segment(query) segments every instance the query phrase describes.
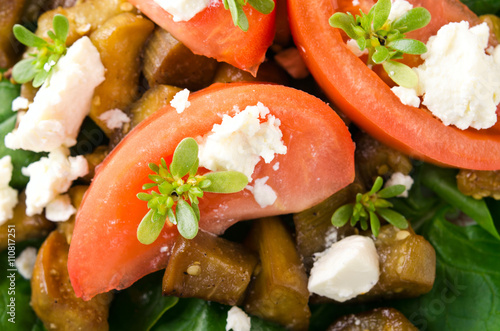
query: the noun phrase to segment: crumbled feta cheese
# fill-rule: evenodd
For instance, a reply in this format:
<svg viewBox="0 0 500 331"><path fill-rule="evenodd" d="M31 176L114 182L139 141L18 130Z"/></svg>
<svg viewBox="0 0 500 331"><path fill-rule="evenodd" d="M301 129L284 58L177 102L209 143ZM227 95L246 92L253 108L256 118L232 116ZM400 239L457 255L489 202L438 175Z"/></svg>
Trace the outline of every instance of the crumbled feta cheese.
<svg viewBox="0 0 500 331"><path fill-rule="evenodd" d="M15 265L20 275L26 279L31 279L36 260L37 254L37 249L33 247L26 247L21 253L15 260Z"/></svg>
<svg viewBox="0 0 500 331"><path fill-rule="evenodd" d="M408 2L409 1L401 0L391 0L392 4L391 6L391 10L388 19L390 21L394 21L403 16L407 12L413 8L413 5Z"/></svg>
<svg viewBox="0 0 500 331"><path fill-rule="evenodd" d="M416 91L413 89L403 87L399 86L394 86L396 87L391 88L392 92L397 96L404 105L412 106L418 108L420 105L420 99L417 95Z"/></svg>
<svg viewBox="0 0 500 331"><path fill-rule="evenodd" d="M88 37L83 37L78 40L67 50L67 54L60 59L53 69L52 75L42 86L36 95L27 113L20 121L18 129L6 136L5 145L12 149L22 149L40 152L44 151L49 152L63 145L67 147L73 146L76 142L76 138L83 120L89 113L94 90L104 79L105 69L100 59L99 53Z"/></svg>
<svg viewBox="0 0 500 331"><path fill-rule="evenodd" d="M31 177L26 188L26 215L31 216L41 213L46 206L60 194L66 192L72 184L72 181L87 174L88 172L88 164L85 158L81 155L74 157L68 157L69 153L68 149L61 147L51 152L47 157L43 157L39 160L22 169L23 175Z"/></svg>
<svg viewBox="0 0 500 331"><path fill-rule="evenodd" d="M105 122L106 126L111 130L122 128L123 124L128 123L130 122L130 118L128 117L126 113L125 113L119 109L112 109L102 113L99 117L99 119Z"/></svg>
<svg viewBox="0 0 500 331"><path fill-rule="evenodd" d="M345 238L335 243L315 261L309 278L308 287L309 291L338 301L343 302L353 298L360 294L368 292L378 281L380 273L379 268L379 259L374 242L371 238L357 235L353 235Z"/></svg>
<svg viewBox="0 0 500 331"><path fill-rule="evenodd" d="M171 101L170 100L170 105L176 109L177 113L181 113L187 108L190 106L190 102L188 100L190 93L189 89L184 89L175 94L175 95Z"/></svg>
<svg viewBox="0 0 500 331"><path fill-rule="evenodd" d="M197 14L207 8L212 0L154 0L158 5L173 16L173 22L188 21L192 18Z"/></svg>
<svg viewBox="0 0 500 331"><path fill-rule="evenodd" d="M45 215L47 219L53 222L63 222L68 220L76 211L75 207L71 204L71 200L68 194L58 196L47 205L45 211Z"/></svg>
<svg viewBox="0 0 500 331"><path fill-rule="evenodd" d="M253 194L256 201L260 205L261 209L271 205L276 201L277 197L275 192L272 187L266 184L269 177L267 176L262 178L254 180L254 185L253 187L249 185L246 188Z"/></svg>
<svg viewBox="0 0 500 331"><path fill-rule="evenodd" d="M12 101L12 110L15 111L24 110L28 109L29 105L29 100L23 97L18 97Z"/></svg>
<svg viewBox="0 0 500 331"><path fill-rule="evenodd" d="M368 54L368 49L365 48L365 50L361 51L355 39L349 39L347 42L347 46L350 51L354 53L357 57L361 57L363 55Z"/></svg>
<svg viewBox="0 0 500 331"><path fill-rule="evenodd" d="M274 158L275 154L286 154L287 149L282 140L283 135L279 127L281 123L279 119L269 114L270 110L260 102L255 106L247 106L245 110L239 112L232 117L228 115L224 115L221 125L214 124L212 132L203 138L200 144L199 155L200 166L213 171L222 171L226 170L239 171L245 174L251 182L251 177L258 162L263 158L266 163L270 163Z"/></svg>
<svg viewBox="0 0 500 331"><path fill-rule="evenodd" d="M418 93L424 95L422 103L437 117L446 125L454 125L461 129L473 128L480 129L488 128L494 125L497 120L496 108L500 101L500 58L485 53L489 37L489 28L485 22L469 29L469 23L463 21L459 23L450 23L444 26L438 31L437 35L430 38L427 44L428 52L421 56L426 61L415 70L419 77Z"/></svg>
<svg viewBox="0 0 500 331"><path fill-rule="evenodd" d="M400 172L395 172L397 173L393 173L389 180L386 182L385 187L388 187L396 185L401 185L405 186L406 190L401 194L397 196L406 198L408 197L408 193L412 186L414 182L414 181L411 176L404 175L404 174Z"/></svg>
<svg viewBox="0 0 500 331"><path fill-rule="evenodd" d="M228 312L226 323L226 331L232 330L235 331L250 331L251 327L251 318L241 309L234 305Z"/></svg>
<svg viewBox="0 0 500 331"><path fill-rule="evenodd" d="M11 157L8 155L0 159L0 225L4 224L5 222L13 217L13 211L18 202L18 191L9 186L12 176L13 166L11 162Z"/></svg>
<svg viewBox="0 0 500 331"><path fill-rule="evenodd" d="M338 235L338 228L334 226L332 226L327 232L325 238L325 247L330 247L336 242L339 240Z"/></svg>
<svg viewBox="0 0 500 331"><path fill-rule="evenodd" d="M279 166L280 166L279 162L276 162L273 166L273 170L275 171L279 170Z"/></svg>
<svg viewBox="0 0 500 331"><path fill-rule="evenodd" d="M352 5L355 6L359 6L360 2L359 4L359 0L352 0Z"/></svg>

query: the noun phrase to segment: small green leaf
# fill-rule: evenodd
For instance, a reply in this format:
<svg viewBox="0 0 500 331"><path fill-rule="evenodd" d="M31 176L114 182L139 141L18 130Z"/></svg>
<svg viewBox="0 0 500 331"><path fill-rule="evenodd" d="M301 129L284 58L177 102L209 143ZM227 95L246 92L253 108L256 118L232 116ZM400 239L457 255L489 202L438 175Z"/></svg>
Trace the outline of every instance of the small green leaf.
<svg viewBox="0 0 500 331"><path fill-rule="evenodd" d="M137 198L143 201L148 201L152 199L153 197L152 195L142 192L137 194Z"/></svg>
<svg viewBox="0 0 500 331"><path fill-rule="evenodd" d="M176 211L177 221L177 227L179 232L183 237L187 239L191 239L195 237L198 231L198 221L197 216L192 207L185 201L181 199L177 203Z"/></svg>
<svg viewBox="0 0 500 331"><path fill-rule="evenodd" d="M422 28L429 24L431 20L431 15L428 10L423 7L417 7L410 10L403 15L392 23L391 28L399 30L400 33L405 33Z"/></svg>
<svg viewBox="0 0 500 331"><path fill-rule="evenodd" d="M368 225L367 220L366 218L363 218L360 220L361 228L364 232L365 231L368 229Z"/></svg>
<svg viewBox="0 0 500 331"><path fill-rule="evenodd" d="M195 176L198 170L199 166L199 159L197 158L195 163L193 165L189 171L189 175L191 176Z"/></svg>
<svg viewBox="0 0 500 331"><path fill-rule="evenodd" d="M246 32L248 29L248 21L246 16L241 6L237 0L227 0L228 7L232 17L234 25L240 27L240 29Z"/></svg>
<svg viewBox="0 0 500 331"><path fill-rule="evenodd" d="M60 41L65 42L67 38L69 30L69 22L67 18L64 15L56 14L53 19L53 25L54 31L56 36Z"/></svg>
<svg viewBox="0 0 500 331"><path fill-rule="evenodd" d="M392 80L399 85L408 88L414 88L418 83L418 77L416 73L412 69L406 65L402 63L394 61L387 61L383 63L384 69Z"/></svg>
<svg viewBox="0 0 500 331"><path fill-rule="evenodd" d="M149 163L148 166L152 171L158 174L159 170L159 166L154 163Z"/></svg>
<svg viewBox="0 0 500 331"><path fill-rule="evenodd" d="M427 51L426 45L420 41L412 39L398 39L400 40L396 40L389 43L388 46L399 51L403 53L410 54L414 54L418 55L426 53Z"/></svg>
<svg viewBox="0 0 500 331"><path fill-rule="evenodd" d="M356 40L360 37L356 34L353 27L355 26L355 22L353 16L338 12L336 13L330 17L329 22L330 26L342 29L351 39L355 39Z"/></svg>
<svg viewBox="0 0 500 331"><path fill-rule="evenodd" d="M389 52L389 51L386 47L382 46L378 46L375 48L375 52L372 56L372 60L375 64L379 64L382 63L388 59L390 55Z"/></svg>
<svg viewBox="0 0 500 331"><path fill-rule="evenodd" d="M374 5L373 16L373 30L376 31L382 28L383 26L387 21L390 13L391 7L391 0L380 0Z"/></svg>
<svg viewBox="0 0 500 331"><path fill-rule="evenodd" d="M155 182L155 183L160 184L164 182L164 180L161 176L157 175L150 175L152 174L148 175L148 178Z"/></svg>
<svg viewBox="0 0 500 331"><path fill-rule="evenodd" d="M196 163L198 159L198 145L196 141L192 138L185 138L179 143L174 152L172 162L170 166L170 170L173 176L180 178L184 177L192 168Z"/></svg>
<svg viewBox="0 0 500 331"><path fill-rule="evenodd" d="M151 209L144 217L138 227L137 232L137 237L139 241L143 244L148 245L152 243L157 239L160 234L165 222L166 218L157 216ZM152 219L156 217L156 221Z"/></svg>
<svg viewBox="0 0 500 331"><path fill-rule="evenodd" d="M248 184L248 178L243 173L235 171L223 171L219 172L214 172L205 174L206 179L211 181L211 185L204 190L205 192L220 193L233 193L238 192L244 189Z"/></svg>
<svg viewBox="0 0 500 331"><path fill-rule="evenodd" d="M395 226L400 229L405 229L408 227L408 223L405 217L397 212L390 209L379 209L378 208L377 213L389 223Z"/></svg>
<svg viewBox="0 0 500 331"><path fill-rule="evenodd" d="M403 185L392 185L394 186L390 186L383 189L377 193L377 196L384 199L388 198L392 198L397 196L403 193L406 189L407 188Z"/></svg>
<svg viewBox="0 0 500 331"><path fill-rule="evenodd" d="M172 208L168 208L167 211L167 216L170 222L175 225L177 224L177 219L175 214L174 213Z"/></svg>
<svg viewBox="0 0 500 331"><path fill-rule="evenodd" d="M16 24L13 28L13 32L16 39L24 45L29 47L40 48L44 47L48 44L45 40L37 36L22 25Z"/></svg>
<svg viewBox="0 0 500 331"><path fill-rule="evenodd" d="M196 216L198 221L200 220L200 212L199 207L197 203L192 203L191 206Z"/></svg>
<svg viewBox="0 0 500 331"><path fill-rule="evenodd" d="M167 181L164 182L158 186L158 188L161 194L165 195L169 195L172 193L173 189L173 185Z"/></svg>
<svg viewBox="0 0 500 331"><path fill-rule="evenodd" d="M206 179L202 180L199 184L199 187L204 190L205 189L209 187L212 183L210 180Z"/></svg>
<svg viewBox="0 0 500 331"><path fill-rule="evenodd" d="M273 0L248 0L248 3L259 12L263 14L269 14L274 10L275 6L275 4Z"/></svg>
<svg viewBox="0 0 500 331"><path fill-rule="evenodd" d="M380 228L380 222L378 216L373 212L371 212L369 213L370 217L370 225L372 232L375 237L378 237L379 232Z"/></svg>
<svg viewBox="0 0 500 331"><path fill-rule="evenodd" d="M333 225L337 227L341 227L345 225L349 220L353 214L353 210L354 206L353 204L347 204L337 209L332 216L331 221Z"/></svg>
<svg viewBox="0 0 500 331"><path fill-rule="evenodd" d="M393 206L392 203L386 200L382 199L376 199L374 203L374 205L376 209L381 208L391 208Z"/></svg>
<svg viewBox="0 0 500 331"><path fill-rule="evenodd" d="M366 48L366 39L363 37L356 39L357 44L361 51L364 51Z"/></svg>
<svg viewBox="0 0 500 331"><path fill-rule="evenodd" d="M40 70L42 71L38 71L38 72L35 76L32 83L33 87L37 88L43 85L43 84L48 77L50 73L50 71L48 72L44 70Z"/></svg>
<svg viewBox="0 0 500 331"><path fill-rule="evenodd" d="M24 59L16 64L13 68L13 72L12 73L14 80L18 83L22 84L30 81L35 77L36 73L36 71L34 65L35 59L33 58L26 58L28 59Z"/></svg>
<svg viewBox="0 0 500 331"><path fill-rule="evenodd" d="M148 190L158 185L155 183L146 183L148 184L144 184L142 187L143 190Z"/></svg>
<svg viewBox="0 0 500 331"><path fill-rule="evenodd" d="M379 191L382 187L383 183L383 181L382 177L378 176L375 181L370 191L369 190L369 195L372 195Z"/></svg>

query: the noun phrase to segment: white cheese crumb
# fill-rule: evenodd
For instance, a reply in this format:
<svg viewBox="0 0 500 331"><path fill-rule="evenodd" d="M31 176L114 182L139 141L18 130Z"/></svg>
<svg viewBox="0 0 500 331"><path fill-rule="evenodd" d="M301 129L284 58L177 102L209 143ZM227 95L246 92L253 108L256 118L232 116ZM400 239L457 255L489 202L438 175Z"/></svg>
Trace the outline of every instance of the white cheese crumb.
<svg viewBox="0 0 500 331"><path fill-rule="evenodd" d="M337 227L333 226L327 232L325 238L325 247L331 247L334 243L338 241L338 231Z"/></svg>
<svg viewBox="0 0 500 331"><path fill-rule="evenodd" d="M83 37L78 40L67 50L67 54L60 59L53 69L52 75L42 86L36 95L26 114L20 121L18 129L8 134L5 138L5 145L11 149L23 149L38 152L49 152L61 146L71 147L76 143L76 138L83 120L89 113L94 90L104 79L105 69L100 59L100 54L88 37Z"/></svg>
<svg viewBox="0 0 500 331"><path fill-rule="evenodd" d="M365 50L361 51L355 39L349 39L347 42L347 46L349 50L354 53L357 57L361 57L363 55L368 54L368 49L365 48Z"/></svg>
<svg viewBox="0 0 500 331"><path fill-rule="evenodd" d="M200 143L199 156L200 166L213 171L222 171L226 170L239 171L245 174L251 182L251 177L258 162L263 158L265 163L270 163L274 158L276 154L286 154L287 148L282 140L283 135L279 127L281 123L279 119L269 114L270 110L260 102L255 106L247 106L245 110L239 112L232 117L224 114L222 123L219 125L215 124L212 129L211 133L204 137Z"/></svg>
<svg viewBox="0 0 500 331"><path fill-rule="evenodd" d="M45 215L47 219L53 222L63 222L68 220L76 211L75 207L71 204L71 200L68 194L58 196L47 205L45 211Z"/></svg>
<svg viewBox="0 0 500 331"><path fill-rule="evenodd" d="M119 109L112 109L102 113L99 117L99 119L105 122L106 126L111 130L122 128L123 124L128 123L130 122L130 118L128 117L126 113L125 113Z"/></svg>
<svg viewBox="0 0 500 331"><path fill-rule="evenodd" d="M335 243L315 261L309 278L308 287L309 291L335 300L341 302L346 301L369 291L378 281L380 273L379 268L379 259L374 242L371 238L357 235L353 235L345 238Z"/></svg>
<svg viewBox="0 0 500 331"><path fill-rule="evenodd" d="M192 18L197 14L207 8L212 0L155 0L153 1L166 11L173 16L173 22L188 21Z"/></svg>
<svg viewBox="0 0 500 331"><path fill-rule="evenodd" d="M26 188L26 215L31 216L41 213L46 206L60 194L66 192L71 185L73 180L86 175L88 172L88 164L85 158L81 155L74 157L68 157L69 153L68 149L61 147L51 152L47 157L43 157L39 160L22 169L22 173L30 178Z"/></svg>
<svg viewBox="0 0 500 331"><path fill-rule="evenodd" d="M235 331L250 331L251 327L251 318L241 309L234 305L228 312L226 323L226 331L232 330Z"/></svg>
<svg viewBox="0 0 500 331"><path fill-rule="evenodd" d="M485 22L469 29L469 23L464 21L459 23L450 23L444 26L438 31L437 35L430 38L427 44L428 52L421 56L426 61L415 70L419 77L418 93L424 95L422 103L437 117L446 125L454 125L463 130L468 128L483 129L491 127L497 122L496 108L500 101L500 59L496 56L497 50L492 57L484 52L488 45L489 29Z"/></svg>
<svg viewBox="0 0 500 331"><path fill-rule="evenodd" d="M404 175L403 173L399 172L394 172L388 181L386 182L385 187L388 187L396 185L401 185L405 186L406 190L401 194L397 196L406 198L408 197L408 193L412 186L414 182L414 181L411 176Z"/></svg>
<svg viewBox="0 0 500 331"><path fill-rule="evenodd" d="M391 0L392 4L391 6L391 10L388 19L390 21L394 21L403 16L407 12L413 8L413 5L408 2L409 1L401 0Z"/></svg>
<svg viewBox="0 0 500 331"><path fill-rule="evenodd" d="M360 2L359 4L359 0L353 0L352 3L353 6L359 6Z"/></svg>
<svg viewBox="0 0 500 331"><path fill-rule="evenodd" d="M16 268L21 276L26 279L32 279L33 270L35 265L37 254L37 249L33 247L26 247L21 253L15 260L15 264Z"/></svg>
<svg viewBox="0 0 500 331"><path fill-rule="evenodd" d="M412 106L418 108L420 105L420 99L417 95L416 91L413 89L403 87L399 86L394 86L396 87L391 88L391 90L400 100L404 105Z"/></svg>
<svg viewBox="0 0 500 331"><path fill-rule="evenodd" d="M18 202L18 191L9 186L12 176L13 166L11 162L11 157L8 155L0 159L0 225L4 224L5 222L13 217L13 211Z"/></svg>
<svg viewBox="0 0 500 331"><path fill-rule="evenodd" d="M266 184L269 177L267 176L262 178L254 180L254 185L253 187L249 185L246 188L253 194L256 201L262 209L268 206L273 205L277 198L276 194L272 187Z"/></svg>
<svg viewBox="0 0 500 331"><path fill-rule="evenodd" d="M273 170L275 171L279 170L279 166L280 166L279 162L276 162L273 166Z"/></svg>
<svg viewBox="0 0 500 331"><path fill-rule="evenodd" d="M12 101L12 110L15 111L24 110L28 109L29 105L29 100L23 97L18 97Z"/></svg>
<svg viewBox="0 0 500 331"><path fill-rule="evenodd" d="M170 100L170 105L176 109L177 113L181 113L187 108L190 106L190 102L188 100L190 93L189 89L184 89L175 94L175 95L171 101Z"/></svg>

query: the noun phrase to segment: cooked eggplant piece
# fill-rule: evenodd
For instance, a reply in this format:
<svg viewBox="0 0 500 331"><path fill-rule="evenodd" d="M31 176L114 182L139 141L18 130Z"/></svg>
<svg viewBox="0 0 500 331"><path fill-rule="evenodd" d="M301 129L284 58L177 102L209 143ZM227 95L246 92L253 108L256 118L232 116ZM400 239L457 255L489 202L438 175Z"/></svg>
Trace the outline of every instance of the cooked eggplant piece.
<svg viewBox="0 0 500 331"><path fill-rule="evenodd" d="M268 82L286 85L290 82L285 71L272 61L266 61L260 65L256 78L249 73L250 72L244 71L226 63L220 63L215 74L213 81L213 83L222 83L245 82Z"/></svg>
<svg viewBox="0 0 500 331"><path fill-rule="evenodd" d="M497 41L500 42L500 19L498 16L491 14L486 14L488 15L483 15L479 17L482 21L487 23L490 29L490 34L492 31ZM490 37L490 42L491 40L491 35Z"/></svg>
<svg viewBox="0 0 500 331"><path fill-rule="evenodd" d="M484 197L492 197L497 200L500 200L500 171L482 171L461 169L457 176L457 184L458 188L463 194L471 196L477 199L480 199Z"/></svg>
<svg viewBox="0 0 500 331"><path fill-rule="evenodd" d="M327 245L332 245L327 238L333 235L339 240L346 236L354 234L355 229L349 225L339 228L332 225L331 218L333 214L338 208L347 203L354 201L357 193L364 191L362 184L358 181L355 182L336 193L321 203L311 208L299 213L293 215L296 233L296 241L297 249L307 270L311 270L313 263L313 257L315 253L321 252L328 248Z"/></svg>
<svg viewBox="0 0 500 331"><path fill-rule="evenodd" d="M401 230L391 225L386 225L380 228L379 236L374 240L380 260L380 277L378 283L365 295L358 297L362 300L366 299L381 298L398 298L417 297L430 291L434 283L436 267L436 256L435 251L431 244L423 237L414 233L412 229Z"/></svg>
<svg viewBox="0 0 500 331"><path fill-rule="evenodd" d="M77 211L80 206L84 195L88 188L88 185L80 185L72 187L68 192L71 200L72 205L74 206ZM64 222L58 222L57 227L58 231L62 233L65 237L68 244L68 246L71 242L71 240L75 223L76 216L75 214L70 217L70 219Z"/></svg>
<svg viewBox="0 0 500 331"><path fill-rule="evenodd" d="M7 221L7 222L0 226L0 251L6 249L8 245L8 225L15 225L16 231L16 242L19 243L26 240L32 239L43 238L49 234L55 226L52 222L48 221L43 215L26 216L26 195L24 191L19 196L19 201L14 210L13 218Z"/></svg>
<svg viewBox="0 0 500 331"><path fill-rule="evenodd" d="M198 90L211 84L217 65L217 60L199 55L195 55L191 50L172 36L171 34L160 27L157 27L154 32L145 49L144 64L144 74L151 87L161 84L171 85L192 90Z"/></svg>
<svg viewBox="0 0 500 331"><path fill-rule="evenodd" d="M89 172L86 176L82 177L85 182L90 184L90 183L93 178L94 177L96 168L99 166L108 154L109 150L108 146L98 146L92 153L84 155L87 161L89 168Z"/></svg>
<svg viewBox="0 0 500 331"><path fill-rule="evenodd" d="M200 230L194 239L189 240L179 236L175 244L163 278L163 294L181 297L194 297L229 305L236 305L241 304L255 268L258 262L257 257L246 249L243 245L232 242Z"/></svg>
<svg viewBox="0 0 500 331"><path fill-rule="evenodd" d="M367 330L374 331L386 331L390 330L405 331L418 331L418 329L399 311L393 308L378 308L371 311L357 314L348 315L340 318L329 327L326 331L363 331Z"/></svg>
<svg viewBox="0 0 500 331"><path fill-rule="evenodd" d="M15 41L12 31L13 26L20 21L27 1L25 0L2 0L0 8L0 68L7 69L13 66L17 60L19 55L22 51L21 45Z"/></svg>
<svg viewBox="0 0 500 331"><path fill-rule="evenodd" d="M278 217L260 219L254 222L253 227L246 244L253 250L259 253L261 264L250 286L244 305L246 311L251 314L283 325L293 330L307 330L311 314L308 306L309 294L307 287L307 277L292 237L290 233Z"/></svg>
<svg viewBox="0 0 500 331"><path fill-rule="evenodd" d="M106 69L105 81L95 89L89 117L110 137L113 132L100 117L104 112L114 109L126 110L129 105L137 99L139 90L139 80L141 64L140 59L142 47L154 28L154 24L144 17L128 13L124 13L110 19L89 37L99 51L103 65Z"/></svg>
<svg viewBox="0 0 500 331"><path fill-rule="evenodd" d="M110 293L99 294L88 302L76 297L70 282L67 267L69 246L64 235L57 231L53 231L42 245L38 253L31 281L32 294L31 299L31 305L38 316L44 324L47 330L55 329L60 330L109 330L108 321L109 307L112 297Z"/></svg>

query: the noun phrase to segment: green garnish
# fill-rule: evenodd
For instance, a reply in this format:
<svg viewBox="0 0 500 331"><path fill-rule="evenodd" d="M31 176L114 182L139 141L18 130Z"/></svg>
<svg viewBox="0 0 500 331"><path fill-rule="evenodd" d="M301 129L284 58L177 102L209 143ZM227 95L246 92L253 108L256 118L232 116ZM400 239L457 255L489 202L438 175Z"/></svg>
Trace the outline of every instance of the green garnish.
<svg viewBox="0 0 500 331"><path fill-rule="evenodd" d="M22 25L16 24L13 28L13 32L18 41L27 46L35 48L39 51L30 55L30 57L19 62L13 67L13 77L16 82L21 83L25 83L33 80L33 87L40 87L50 75L54 66L66 52L66 41L69 30L69 23L67 18L62 15L58 14L53 17L53 27L54 31L48 31L47 34L53 42L49 42L37 36Z"/></svg>
<svg viewBox="0 0 500 331"><path fill-rule="evenodd" d="M224 8L230 11L233 21L234 25L239 27L242 30L246 32L249 27L249 23L246 15L243 10L243 6L248 4L259 12L263 14L270 14L274 10L275 4L273 0L223 0Z"/></svg>
<svg viewBox="0 0 500 331"><path fill-rule="evenodd" d="M411 88L415 87L418 83L418 77L414 71L406 65L392 60L403 58L403 54L414 54L418 55L428 52L425 44L420 41L412 39L406 39L404 34L411 31L419 29L427 25L431 21L431 16L428 10L422 7L413 8L394 21L387 21L391 10L391 0L379 0L371 9L367 15L360 10L360 14L355 17L350 13L336 13L330 17L329 22L332 27L339 28L343 30L350 38L356 40L357 44L361 51L368 50L368 65L382 64L391 79L400 86Z"/></svg>
<svg viewBox="0 0 500 331"><path fill-rule="evenodd" d="M173 224L177 225L178 232L186 239L192 239L197 235L200 212L198 207L199 199L203 197L204 192L219 193L234 193L242 190L248 185L248 178L242 173L235 171L227 171L213 172L202 175L197 175L199 162L198 155L198 143L192 138L184 138L176 148L169 168L162 157L160 165L150 163L149 168L155 173L148 176L154 182L143 185L143 190L150 190L154 187L158 187L158 192L154 191L147 193L142 192L136 195L141 200L148 202L149 211L142 220L137 230L137 239L144 244L151 244L157 239L167 219Z"/></svg>
<svg viewBox="0 0 500 331"><path fill-rule="evenodd" d="M379 176L375 181L370 191L364 194L358 193L356 197L356 203L347 204L337 209L331 219L333 226L342 227L350 221L351 226L355 226L359 220L362 230L368 230L368 219L370 222L370 226L373 234L376 238L379 233L380 226L379 215L389 223L400 229L405 229L409 226L406 217L389 208L393 207L392 203L384 199L395 197L404 192L406 188L404 185L395 185L381 189L383 184L383 179Z"/></svg>

